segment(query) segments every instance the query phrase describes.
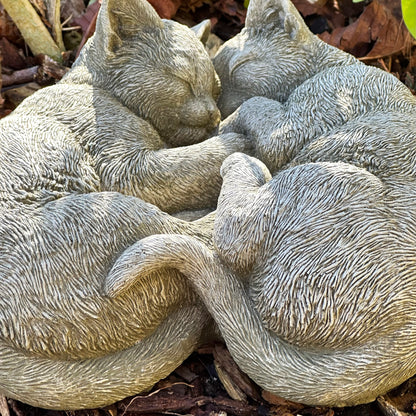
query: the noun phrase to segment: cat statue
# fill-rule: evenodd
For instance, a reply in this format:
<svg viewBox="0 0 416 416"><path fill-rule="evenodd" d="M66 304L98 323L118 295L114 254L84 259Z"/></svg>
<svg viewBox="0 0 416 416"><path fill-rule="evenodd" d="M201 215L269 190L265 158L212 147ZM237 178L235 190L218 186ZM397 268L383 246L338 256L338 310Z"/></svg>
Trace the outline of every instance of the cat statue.
<svg viewBox="0 0 416 416"><path fill-rule="evenodd" d="M235 152L248 150L250 143L243 136L231 135L210 137L218 128L220 114L215 101L220 93L220 83L207 52L190 29L175 22L161 19L146 1L108 0L97 22L96 34L84 48L68 74L56 85L42 89L25 100L1 125L1 131L13 140L25 132L27 147L34 141L45 143L38 152L30 151L28 155L48 166L50 171L60 173L68 188L49 189L48 192L79 192L114 191L140 198L157 206L164 211L174 213L179 211L215 207L221 184L220 167L225 157ZM64 147L58 160L55 154L46 161L52 147ZM37 182L33 179L27 186L37 188ZM56 129L63 133L56 138Z"/></svg>
<svg viewBox="0 0 416 416"><path fill-rule="evenodd" d="M241 32L223 44L213 59L214 66L221 80L222 91L218 100L218 105L224 119L233 112L245 101L252 97L261 96L285 102L294 89L313 76L329 68L350 65L363 65L353 56L327 44L311 33L294 5L288 0L250 0L245 25Z"/></svg>
<svg viewBox="0 0 416 416"><path fill-rule="evenodd" d="M203 46L190 29L172 21L161 20L145 0L104 0L97 22L97 30L70 71L60 83L35 93L0 123L0 393L38 407L58 409L92 408L105 405L147 389L174 370L199 344L212 321L192 288L177 271L168 270L149 274L146 280L113 300L102 295L102 285L117 259L127 259L126 249L136 241L151 234L168 233L191 235L205 244L212 245L213 214L191 223L174 218L162 211L173 212L214 206L221 186L220 165L228 154L251 146L243 136L232 134L208 138L220 119L215 100L219 93L219 84L211 62Z"/></svg>
<svg viewBox="0 0 416 416"><path fill-rule="evenodd" d="M224 87L221 100L229 106L220 110L226 115L239 106L221 125L220 133L234 132L244 134L255 142L255 155L274 173L290 162L302 148L320 136L326 134L348 122L360 117L377 113L393 112L402 114L398 134L403 134L416 123L416 99L407 87L392 75L377 68L364 65L351 56L324 43L311 33L294 7L289 0L273 0L259 1L253 0L250 4L247 19L247 29L225 44L214 60L216 69L220 75ZM409 126L403 130L403 123ZM253 82L248 82L248 76Z"/></svg>
<svg viewBox="0 0 416 416"><path fill-rule="evenodd" d="M190 280L216 322L232 355L240 368L263 388L284 398L312 405L347 406L370 402L416 373L416 283L416 100L407 88L391 75L365 66L346 54L327 46L311 35L290 2L285 0L256 1L251 0L247 20L248 28L224 46L214 61L224 86L219 106L224 115L234 111L223 123L220 131L243 133L254 140L257 155L262 161L237 153L228 157L222 166L223 184L216 213L213 250L190 236L156 235L148 237L129 247L134 271L128 270L122 259L116 262L105 283L104 292L112 298L135 286L147 273L170 268L178 270Z"/></svg>
<svg viewBox="0 0 416 416"><path fill-rule="evenodd" d="M219 328L228 348L239 367L264 389L287 399L312 405L331 406L349 406L369 402L403 382L416 372L416 210L415 206L416 134L415 129L404 139L381 143L387 147L374 151L379 132L396 116L386 114L387 122L372 126L365 157L376 165L383 162L392 172L377 176L366 169L349 163L334 161L307 162L282 170L273 177L261 161L239 153L229 156L222 166L223 184L215 219L214 250L192 237L181 235L153 235L137 242L128 249L130 256L127 265L120 257L106 278L103 292L113 299L136 285L150 273L160 270L177 269L191 281ZM362 132L356 123L353 129L345 129L327 140L326 145L331 146L332 140L354 141ZM390 157L390 151L399 157Z"/></svg>

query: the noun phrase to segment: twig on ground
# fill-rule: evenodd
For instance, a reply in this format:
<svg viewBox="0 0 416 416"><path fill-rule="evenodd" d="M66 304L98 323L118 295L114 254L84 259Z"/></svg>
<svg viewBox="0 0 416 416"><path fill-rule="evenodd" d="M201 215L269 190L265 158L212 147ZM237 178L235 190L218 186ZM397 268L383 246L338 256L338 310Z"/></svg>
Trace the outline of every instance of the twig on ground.
<svg viewBox="0 0 416 416"><path fill-rule="evenodd" d="M219 367L226 372L234 384L243 392L252 399L258 402L262 401L259 393L256 388L255 384L251 381L247 375L242 372L234 361L231 355L224 345L220 344L215 344L213 351L214 361L216 364L217 373ZM220 378L223 383L224 380ZM226 389L229 394L227 387Z"/></svg>
<svg viewBox="0 0 416 416"><path fill-rule="evenodd" d="M384 416L407 416L407 414L402 412L399 410L390 402L385 398L385 397L381 396L377 398L377 404L380 410Z"/></svg>
<svg viewBox="0 0 416 416"><path fill-rule="evenodd" d="M10 75L2 74L2 86L5 87L13 85L17 85L26 83L34 81L38 71L39 66L35 66L21 70L15 71Z"/></svg>
<svg viewBox="0 0 416 416"><path fill-rule="evenodd" d="M38 71L37 77L37 81L42 84L49 81L51 77L55 80L60 80L69 70L69 68L63 65L56 62L47 55L40 55L40 67Z"/></svg>
<svg viewBox="0 0 416 416"><path fill-rule="evenodd" d="M57 45L62 52L66 51L63 41L61 24L60 17L60 8L61 0L47 0L48 19L52 26L53 37Z"/></svg>
<svg viewBox="0 0 416 416"><path fill-rule="evenodd" d="M48 55L58 62L62 61L61 51L51 36L33 7L28 0L0 0L5 9L19 29L32 52L35 56L41 53Z"/></svg>
<svg viewBox="0 0 416 416"><path fill-rule="evenodd" d="M3 416L10 416L10 413L6 397L0 395L0 415Z"/></svg>
<svg viewBox="0 0 416 416"><path fill-rule="evenodd" d="M124 410L124 414L133 413L137 415L142 414L170 412L181 412L188 411L193 408L208 405L212 405L219 410L223 410L229 414L239 416L250 416L254 414L258 414L256 406L252 406L238 401L222 397L211 397L207 396L191 397L179 397L137 396Z"/></svg>

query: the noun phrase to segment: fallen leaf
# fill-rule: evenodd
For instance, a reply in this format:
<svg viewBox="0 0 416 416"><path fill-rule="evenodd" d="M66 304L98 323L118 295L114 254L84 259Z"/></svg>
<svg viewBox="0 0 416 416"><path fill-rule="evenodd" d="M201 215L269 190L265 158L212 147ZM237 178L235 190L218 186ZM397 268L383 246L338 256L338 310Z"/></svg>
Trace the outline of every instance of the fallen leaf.
<svg viewBox="0 0 416 416"><path fill-rule="evenodd" d="M83 0L61 0L61 9L60 7L61 15L61 20L65 20L70 19L72 20L81 16L85 11L85 5Z"/></svg>
<svg viewBox="0 0 416 416"><path fill-rule="evenodd" d="M0 3L0 37L7 37L9 41L18 44L23 44L23 40L22 36L13 21Z"/></svg>
<svg viewBox="0 0 416 416"><path fill-rule="evenodd" d="M0 40L0 48L3 59L3 66L14 69L22 69L26 67L26 62L24 57L20 50L5 37L1 37Z"/></svg>
<svg viewBox="0 0 416 416"><path fill-rule="evenodd" d="M305 408L303 404L290 401L283 398L279 396L273 394L265 390L262 391L262 396L264 400L265 400L269 403L274 405L285 409L289 413L295 412L295 413Z"/></svg>
<svg viewBox="0 0 416 416"><path fill-rule="evenodd" d="M375 0L368 5L358 19L348 26L334 29L331 33L326 32L320 35L321 39L332 45L337 47L358 57L374 58L392 55L401 51L408 47L411 43L411 39L409 33L402 23L398 21L388 9L377 0Z"/></svg>
<svg viewBox="0 0 416 416"><path fill-rule="evenodd" d="M149 2L155 9L161 18L170 19L175 15L178 9L181 4L181 0L148 0Z"/></svg>
<svg viewBox="0 0 416 416"><path fill-rule="evenodd" d="M218 10L224 14L238 19L241 24L245 23L246 11L242 4L238 3L234 0L218 0L213 4L214 8Z"/></svg>
<svg viewBox="0 0 416 416"><path fill-rule="evenodd" d="M195 12L196 9L202 7L204 3L209 3L212 1L210 0L182 0L182 4L181 4L180 8L186 11L191 10L189 11Z"/></svg>
<svg viewBox="0 0 416 416"><path fill-rule="evenodd" d="M2 97L1 93L2 83L2 78L1 67L2 59L1 50L0 52L0 110L3 108L4 102L5 101Z"/></svg>
<svg viewBox="0 0 416 416"><path fill-rule="evenodd" d="M88 6L84 14L78 18L74 19L73 23L81 27L83 34L83 36L76 53L77 58L82 48L88 39L92 36L95 31L96 23L101 4L101 1L97 1Z"/></svg>
<svg viewBox="0 0 416 416"><path fill-rule="evenodd" d="M73 23L78 26L80 26L83 33L87 32L89 27L94 20L95 22L101 4L97 1L88 6L84 13L80 16L74 19L73 18Z"/></svg>
<svg viewBox="0 0 416 416"><path fill-rule="evenodd" d="M314 18L315 19L319 17L324 18L328 24L329 28L334 29L338 27L344 27L347 16L341 11L339 7L340 3L336 2L329 1L324 4L316 3L312 3L307 0L293 0L293 3L298 10L302 15L307 23L310 23L310 19ZM352 13L358 14L364 7L360 4L354 4L353 6L347 9ZM317 33L322 33L320 32L314 32ZM357 12L357 8L359 9Z"/></svg>

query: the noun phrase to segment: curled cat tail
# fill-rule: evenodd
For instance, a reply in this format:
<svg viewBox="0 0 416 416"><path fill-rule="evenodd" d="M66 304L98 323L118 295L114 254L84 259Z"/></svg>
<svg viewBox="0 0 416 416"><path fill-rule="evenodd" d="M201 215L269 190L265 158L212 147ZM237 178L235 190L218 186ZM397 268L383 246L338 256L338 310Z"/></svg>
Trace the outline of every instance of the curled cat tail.
<svg viewBox="0 0 416 416"><path fill-rule="evenodd" d="M406 331L400 330L388 337L379 339L370 344L365 344L348 349L332 351L298 348L284 341L266 328L247 294L243 284L227 267L222 264L217 255L192 237L177 235L154 235L141 240L129 249L131 268L126 268L121 257L112 270L105 285L105 290L108 295L113 296L131 285L143 274L161 268L173 267L177 269L191 281L217 324L231 354L239 367L264 389L287 399L312 405L337 406L349 406L372 401L379 395L384 393L408 378L414 373L414 353L406 342ZM400 358L393 353L400 350Z"/></svg>
<svg viewBox="0 0 416 416"><path fill-rule="evenodd" d="M96 358L80 360L59 360L32 356L0 342L0 393L8 397L21 400L33 406L58 410L73 410L106 406L133 394L148 390L158 381L174 371L194 350L200 342L201 332L208 319L208 314L195 306L189 306L172 313L152 334L129 348Z"/></svg>

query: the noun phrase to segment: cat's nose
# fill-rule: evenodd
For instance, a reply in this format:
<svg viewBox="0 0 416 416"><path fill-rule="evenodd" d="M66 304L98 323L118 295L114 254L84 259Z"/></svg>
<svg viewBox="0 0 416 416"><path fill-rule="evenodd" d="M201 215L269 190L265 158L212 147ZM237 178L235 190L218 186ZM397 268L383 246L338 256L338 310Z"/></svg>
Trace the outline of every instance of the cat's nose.
<svg viewBox="0 0 416 416"><path fill-rule="evenodd" d="M183 105L180 111L179 115L182 123L186 125L198 127L202 127L210 129L218 125L220 121L221 115L219 110L215 102L212 98L208 97L198 97L189 101Z"/></svg>
<svg viewBox="0 0 416 416"><path fill-rule="evenodd" d="M216 103L212 98L209 98L205 100L206 113L207 112L209 124L213 127L217 126L219 123L221 119L221 114Z"/></svg>
<svg viewBox="0 0 416 416"><path fill-rule="evenodd" d="M221 114L218 108L217 107L213 108L215 109L209 110L209 114L210 120L213 126L217 126L219 123L221 119Z"/></svg>

